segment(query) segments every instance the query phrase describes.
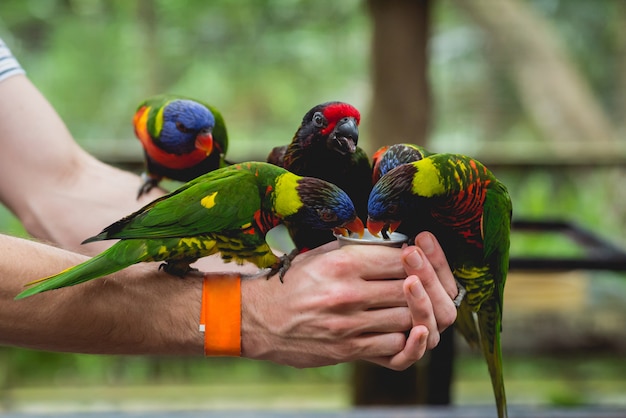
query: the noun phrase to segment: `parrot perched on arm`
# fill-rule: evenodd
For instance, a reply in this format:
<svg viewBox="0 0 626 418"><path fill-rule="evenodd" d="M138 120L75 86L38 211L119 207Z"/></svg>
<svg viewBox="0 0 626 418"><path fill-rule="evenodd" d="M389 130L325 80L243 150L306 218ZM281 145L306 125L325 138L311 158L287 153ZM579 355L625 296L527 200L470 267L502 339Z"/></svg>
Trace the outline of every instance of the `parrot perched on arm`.
<svg viewBox="0 0 626 418"><path fill-rule="evenodd" d="M315 106L306 113L290 144L280 147L275 147L270 153L267 160L296 174L324 179L338 186L348 194L353 201L358 215L364 220L367 214L367 200L371 187L371 168L368 156L358 145L360 114L356 108L344 102L327 102ZM291 236L298 250L305 251L335 239L329 231L313 231L308 228L302 227L291 231Z"/></svg>
<svg viewBox="0 0 626 418"><path fill-rule="evenodd" d="M142 175L143 182L138 193L138 197L154 188L164 177L182 182L186 182L213 170L229 165L224 159L228 146L228 137L224 120L220 112L214 107L196 100L174 95L158 95L147 99L139 105L133 119L134 130L144 149L146 170Z"/></svg>
<svg viewBox="0 0 626 418"><path fill-rule="evenodd" d="M434 154L420 160L396 167L380 178L369 196L367 227L374 236L383 231L393 232L404 220L417 219L419 227L409 233L413 236L424 230L432 232L438 239L446 255L455 279L466 289L466 294L460 305L455 326L472 347L481 347L489 369L499 417L507 417L506 399L502 371L502 359L500 341L504 287L508 270L512 205L507 189L483 164L469 157L456 154Z"/></svg>
<svg viewBox="0 0 626 418"><path fill-rule="evenodd" d="M357 216L351 199L338 187L320 179L298 176L279 167L266 163L250 162L219 169L192 180L171 193L155 200L132 214L116 222L85 242L112 239L120 240L108 249L87 261L57 274L28 284L35 285L19 294L16 298L22 298L45 291L78 284L115 272L138 262L163 261L162 268L170 274L182 277L191 270L190 264L202 257L220 252L224 261L249 261L261 268L271 268L268 277L278 271L281 279L289 265L287 256L277 257L266 242L266 233L279 224L290 226L305 225L310 228L333 229L338 233L356 232L363 235L364 225Z"/></svg>

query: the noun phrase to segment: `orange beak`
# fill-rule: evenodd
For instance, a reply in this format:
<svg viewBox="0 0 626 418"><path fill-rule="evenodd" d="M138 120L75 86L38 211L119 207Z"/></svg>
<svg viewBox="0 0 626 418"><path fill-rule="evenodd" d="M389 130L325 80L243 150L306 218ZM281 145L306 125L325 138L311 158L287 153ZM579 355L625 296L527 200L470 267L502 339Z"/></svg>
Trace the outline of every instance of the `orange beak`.
<svg viewBox="0 0 626 418"><path fill-rule="evenodd" d="M195 144L196 148L204 151L208 155L212 154L214 143L211 131L206 133L200 134L196 137Z"/></svg>
<svg viewBox="0 0 626 418"><path fill-rule="evenodd" d="M356 217L356 218L341 227L337 227L333 229L334 234L340 234L344 236L349 236L350 232L358 234L361 239L364 233L364 227L363 223L360 218Z"/></svg>
<svg viewBox="0 0 626 418"><path fill-rule="evenodd" d="M392 233L398 228L402 221L396 221L388 223L384 221L377 221L372 219L368 217L367 222L367 228L370 233L378 238L378 234L388 225L388 233Z"/></svg>

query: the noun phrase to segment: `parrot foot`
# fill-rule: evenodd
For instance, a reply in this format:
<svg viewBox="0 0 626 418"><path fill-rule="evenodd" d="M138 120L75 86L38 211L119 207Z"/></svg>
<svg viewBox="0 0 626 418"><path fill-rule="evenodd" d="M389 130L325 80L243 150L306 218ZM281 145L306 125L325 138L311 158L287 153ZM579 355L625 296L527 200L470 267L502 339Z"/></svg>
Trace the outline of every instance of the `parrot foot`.
<svg viewBox="0 0 626 418"><path fill-rule="evenodd" d="M159 270L162 270L171 275L176 276L182 278L186 275L191 272L198 271L198 269L190 267L189 263L183 263L165 262L159 265Z"/></svg>
<svg viewBox="0 0 626 418"><path fill-rule="evenodd" d="M272 266L270 270L267 275L267 279L268 279L278 272L279 279L281 283L284 283L284 276L291 265L292 260L296 257L299 252L296 248L289 253L290 254L285 254L280 257L279 262Z"/></svg>
<svg viewBox="0 0 626 418"><path fill-rule="evenodd" d="M467 292L465 288L457 281L455 280L457 287L458 291L458 295L453 300L453 302L457 308L459 308L461 303Z"/></svg>
<svg viewBox="0 0 626 418"><path fill-rule="evenodd" d="M142 183L138 191L137 199L139 199L142 195L147 193L154 188L158 186L160 179L158 178L152 177L148 174L144 172L141 176Z"/></svg>

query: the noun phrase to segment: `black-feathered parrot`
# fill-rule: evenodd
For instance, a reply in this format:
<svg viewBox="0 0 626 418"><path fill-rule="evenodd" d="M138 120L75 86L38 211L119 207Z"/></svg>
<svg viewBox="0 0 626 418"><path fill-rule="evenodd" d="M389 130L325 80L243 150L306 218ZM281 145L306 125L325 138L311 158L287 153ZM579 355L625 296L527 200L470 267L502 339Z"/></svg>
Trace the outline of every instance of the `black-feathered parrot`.
<svg viewBox="0 0 626 418"><path fill-rule="evenodd" d="M320 178L335 184L345 191L354 202L357 212L363 220L367 214L367 200L371 187L371 168L368 156L358 145L360 114L356 108L344 102L327 102L315 106L306 113L290 144L274 148L267 158L268 162L281 166L299 175ZM315 231L304 227L293 231L291 235L296 246L301 252L334 240L333 234L328 231Z"/></svg>
<svg viewBox="0 0 626 418"><path fill-rule="evenodd" d="M432 232L439 241L446 255L454 276L467 292L460 305L455 325L470 345L474 347L481 346L490 374L499 417L507 416L506 399L502 371L502 359L500 341L504 287L508 270L512 204L506 187L481 162L466 156L455 154L435 154L412 163L400 165L381 177L374 187L369 197L367 229L375 235L383 231L393 231L406 220L419 220L411 224L420 226L410 232L412 236L424 230Z"/></svg>
<svg viewBox="0 0 626 418"><path fill-rule="evenodd" d="M221 114L215 107L197 100L175 95L157 95L142 102L138 107L133 119L133 123L135 134L143 146L145 159L145 171L142 175L143 182L139 189L138 197L155 187L164 178L186 182L211 171L228 165L224 159L228 146L228 136L224 120Z"/></svg>
<svg viewBox="0 0 626 418"><path fill-rule="evenodd" d="M362 222L357 216L351 199L338 187L320 179L299 176L268 163L248 162L216 170L192 180L173 192L155 200L132 214L116 222L85 242L113 239L120 240L108 249L87 261L54 275L28 284L34 286L17 295L18 299L45 291L78 284L115 272L138 262L163 261L162 268L172 275L183 276L191 270L190 264L202 257L220 252L224 261L251 262L261 268L271 268L268 276L279 271L281 280L290 260L286 256L278 257L272 252L265 239L267 231L281 223L288 227L304 225L313 228L334 230L338 233L347 233L346 229L362 235L364 227Z"/></svg>

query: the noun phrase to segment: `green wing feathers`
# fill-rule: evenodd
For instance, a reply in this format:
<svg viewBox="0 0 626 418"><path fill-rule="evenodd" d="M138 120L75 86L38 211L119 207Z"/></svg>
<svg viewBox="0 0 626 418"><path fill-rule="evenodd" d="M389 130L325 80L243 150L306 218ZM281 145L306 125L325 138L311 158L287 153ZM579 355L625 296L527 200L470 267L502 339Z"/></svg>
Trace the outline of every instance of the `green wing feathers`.
<svg viewBox="0 0 626 418"><path fill-rule="evenodd" d="M88 242L105 239L163 238L191 236L229 230L237 230L252 219L255 210L260 204L258 188L252 174L246 171L225 169L206 174L188 183L171 194L160 198L134 213L108 227L100 234L84 242Z"/></svg>

